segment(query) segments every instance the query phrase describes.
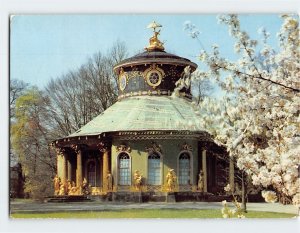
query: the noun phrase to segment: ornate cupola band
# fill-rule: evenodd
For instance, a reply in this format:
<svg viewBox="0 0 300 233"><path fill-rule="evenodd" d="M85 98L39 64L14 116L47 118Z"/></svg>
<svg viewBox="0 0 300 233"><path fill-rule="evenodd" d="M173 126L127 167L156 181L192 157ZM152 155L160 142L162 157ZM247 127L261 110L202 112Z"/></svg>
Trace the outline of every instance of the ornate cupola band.
<svg viewBox="0 0 300 233"><path fill-rule="evenodd" d="M120 100L128 97L145 96L164 96L162 95L170 96L174 91L185 72L185 68L189 67L189 72L192 73L197 68L196 64L185 58L165 52L163 44L159 39L160 31L157 29L163 26L154 21L149 24L147 28L153 29L153 35L149 40L149 45L146 47L144 52L124 60L114 67L114 71L118 77L118 82L119 94L118 99ZM185 85L181 90L181 96L192 99L190 85Z"/></svg>

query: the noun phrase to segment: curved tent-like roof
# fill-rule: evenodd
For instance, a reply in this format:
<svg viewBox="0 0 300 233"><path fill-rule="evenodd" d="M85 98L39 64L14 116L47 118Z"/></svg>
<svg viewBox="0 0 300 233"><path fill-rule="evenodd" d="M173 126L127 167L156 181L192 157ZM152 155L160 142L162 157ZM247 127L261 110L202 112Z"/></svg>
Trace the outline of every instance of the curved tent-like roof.
<svg viewBox="0 0 300 233"><path fill-rule="evenodd" d="M146 51L138 54L132 57L125 59L115 66L114 69L116 71L122 67L131 67L134 65L142 65L152 63L170 64L184 66L190 66L192 70L192 72L197 68L197 64L196 64L188 59L172 54L168 53L164 51L156 50L152 50L154 51Z"/></svg>
<svg viewBox="0 0 300 233"><path fill-rule="evenodd" d="M202 127L199 127L199 116L196 115L194 110L188 100L182 98L167 96L135 96L117 102L105 111L74 133L68 136L69 137L86 136L99 135L106 132L131 131L156 130L166 131L185 130L195 132L203 131Z"/></svg>

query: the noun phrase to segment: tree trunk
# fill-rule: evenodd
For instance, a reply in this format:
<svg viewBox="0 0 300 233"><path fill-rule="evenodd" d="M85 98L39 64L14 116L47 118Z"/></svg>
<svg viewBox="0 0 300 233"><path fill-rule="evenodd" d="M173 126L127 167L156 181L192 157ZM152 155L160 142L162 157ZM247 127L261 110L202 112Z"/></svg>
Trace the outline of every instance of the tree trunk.
<svg viewBox="0 0 300 233"><path fill-rule="evenodd" d="M242 171L242 196L241 194L242 198L241 196L242 200L242 208L243 212L247 213L247 209L246 202L247 202L246 200L247 190L246 192L245 182L244 171Z"/></svg>

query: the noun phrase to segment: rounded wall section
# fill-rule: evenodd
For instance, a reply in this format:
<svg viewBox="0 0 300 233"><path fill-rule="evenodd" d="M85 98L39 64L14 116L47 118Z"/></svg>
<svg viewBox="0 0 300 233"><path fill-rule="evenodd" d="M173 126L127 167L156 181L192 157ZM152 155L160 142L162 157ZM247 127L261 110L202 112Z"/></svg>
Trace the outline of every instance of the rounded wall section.
<svg viewBox="0 0 300 233"><path fill-rule="evenodd" d="M184 96L190 99L192 98L190 84L190 80L186 80L187 78L186 73L193 73L197 67L196 64L185 58L172 54L170 54L164 51L147 51L122 61L114 67L114 71L118 77L118 84L119 94L118 99L132 96L151 95L171 95L176 86L180 86L180 90ZM186 66L189 69L185 70Z"/></svg>
<svg viewBox="0 0 300 233"><path fill-rule="evenodd" d="M181 66L157 64L153 63L154 64L142 65L138 66L126 68L120 73L118 82L119 90L119 98L123 98L127 96L146 95L169 95L174 90L176 81L182 76L183 71L184 67ZM185 92L190 93L190 88Z"/></svg>
<svg viewBox="0 0 300 233"><path fill-rule="evenodd" d="M119 139L113 139L111 154L111 161L112 173L115 180L113 184L118 184L118 154L119 156L121 147L126 153L130 154L131 161L131 180L133 180L133 174L137 169L143 177L144 184L148 184L148 159L149 155L152 151L156 149L161 159L161 185L164 185L166 182L166 176L169 169L174 169L177 176L179 175L178 166L179 160L179 155L182 151L186 151L186 147L184 150L184 145L189 145L189 153L191 157L191 185L197 185L198 165L199 161L198 156L198 141L190 139L171 139L157 140L153 139L145 140L137 140L131 141Z"/></svg>

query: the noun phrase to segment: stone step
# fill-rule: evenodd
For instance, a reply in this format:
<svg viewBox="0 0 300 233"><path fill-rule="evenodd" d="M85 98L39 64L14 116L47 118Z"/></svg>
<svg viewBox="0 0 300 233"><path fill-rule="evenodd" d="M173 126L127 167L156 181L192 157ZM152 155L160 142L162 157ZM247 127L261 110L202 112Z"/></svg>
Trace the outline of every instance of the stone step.
<svg viewBox="0 0 300 233"><path fill-rule="evenodd" d="M80 195L76 195L78 196L50 196L45 198L45 201L48 202L76 202L91 201L91 199L86 196Z"/></svg>

